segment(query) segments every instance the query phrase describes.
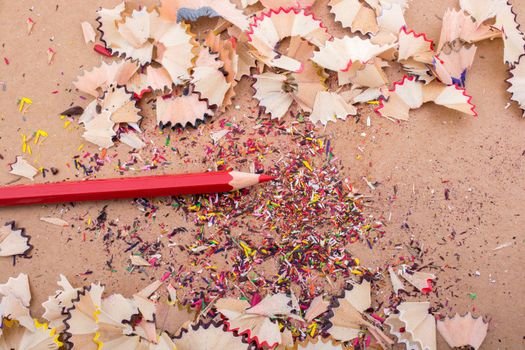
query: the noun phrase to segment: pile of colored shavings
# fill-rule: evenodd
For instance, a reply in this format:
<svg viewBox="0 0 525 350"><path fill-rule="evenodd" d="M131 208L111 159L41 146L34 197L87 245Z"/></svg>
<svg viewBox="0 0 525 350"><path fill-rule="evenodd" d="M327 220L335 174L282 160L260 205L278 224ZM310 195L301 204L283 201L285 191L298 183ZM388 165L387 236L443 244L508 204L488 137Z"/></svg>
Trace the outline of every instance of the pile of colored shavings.
<svg viewBox="0 0 525 350"><path fill-rule="evenodd" d="M227 128L230 132L219 145L209 144L205 146L209 155L214 153L218 170L230 169L230 164L237 168L240 161L249 162L256 171L278 176L278 180L262 189L243 190L231 193L165 199L155 202L140 198L135 202L146 215L160 217L167 207L183 213L187 219L195 224L193 240L183 246L197 272L184 266L173 268L174 278L182 288L182 292L198 295L203 292L212 296L224 296L236 290L236 284L245 294L263 290L270 292L287 291L291 288L295 289L300 300L307 301L324 292L327 285L340 289L335 285L351 275L362 275L366 273L349 251L347 246L360 240L370 247L382 234L380 225L367 224L362 214L359 196L355 194L349 180L341 177L337 159L332 152L331 141L314 136L311 124L300 124L290 129L285 129L273 122L262 122L253 136L236 124L221 122L219 126ZM268 134L279 135L295 140L289 146L289 156L283 159L263 137ZM180 241L192 233L161 224L170 245ZM220 255L227 263L226 270L221 270L215 262ZM266 158L277 159L265 168Z"/></svg>

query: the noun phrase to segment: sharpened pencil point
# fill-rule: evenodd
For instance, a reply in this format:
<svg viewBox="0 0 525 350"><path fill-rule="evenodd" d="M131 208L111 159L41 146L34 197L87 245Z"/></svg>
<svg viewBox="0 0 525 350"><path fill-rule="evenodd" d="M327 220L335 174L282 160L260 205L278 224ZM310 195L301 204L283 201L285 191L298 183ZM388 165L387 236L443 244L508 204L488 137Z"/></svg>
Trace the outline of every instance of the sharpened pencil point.
<svg viewBox="0 0 525 350"><path fill-rule="evenodd" d="M272 181L276 179L276 177L275 176L271 176L262 174L259 177L259 183L263 183Z"/></svg>

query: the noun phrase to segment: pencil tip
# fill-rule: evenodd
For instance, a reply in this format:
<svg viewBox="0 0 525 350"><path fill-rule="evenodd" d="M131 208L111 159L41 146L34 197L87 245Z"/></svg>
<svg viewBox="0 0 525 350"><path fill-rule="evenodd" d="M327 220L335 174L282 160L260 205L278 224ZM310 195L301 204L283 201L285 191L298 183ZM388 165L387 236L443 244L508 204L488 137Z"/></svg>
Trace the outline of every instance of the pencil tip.
<svg viewBox="0 0 525 350"><path fill-rule="evenodd" d="M276 177L275 176L271 176L262 174L259 177L259 183L263 183L272 181L276 179Z"/></svg>

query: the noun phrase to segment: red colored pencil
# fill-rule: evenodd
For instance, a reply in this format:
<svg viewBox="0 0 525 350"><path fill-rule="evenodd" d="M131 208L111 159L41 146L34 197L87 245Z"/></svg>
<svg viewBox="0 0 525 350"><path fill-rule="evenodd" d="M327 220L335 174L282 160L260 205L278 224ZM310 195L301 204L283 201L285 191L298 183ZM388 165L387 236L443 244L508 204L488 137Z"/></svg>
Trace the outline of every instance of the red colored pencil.
<svg viewBox="0 0 525 350"><path fill-rule="evenodd" d="M217 172L140 177L94 180L71 182L0 187L0 206L10 206L72 202L107 200L129 198L146 198L177 195L202 194L233 191L273 180L271 176L246 173L234 171L230 172Z"/></svg>

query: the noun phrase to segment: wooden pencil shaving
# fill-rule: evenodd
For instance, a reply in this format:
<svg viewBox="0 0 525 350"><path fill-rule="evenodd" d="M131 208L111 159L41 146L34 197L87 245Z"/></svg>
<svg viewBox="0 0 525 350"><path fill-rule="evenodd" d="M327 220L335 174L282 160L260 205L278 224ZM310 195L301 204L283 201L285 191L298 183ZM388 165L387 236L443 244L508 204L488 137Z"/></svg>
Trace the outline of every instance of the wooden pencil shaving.
<svg viewBox="0 0 525 350"><path fill-rule="evenodd" d="M517 16L512 6L508 1L504 4L499 6L496 16L496 20L494 27L502 31L503 35L504 49L504 62L508 65L513 66L518 62L525 51L525 35L521 30L516 18Z"/></svg>
<svg viewBox="0 0 525 350"><path fill-rule="evenodd" d="M205 47L201 51L198 57L193 71L191 83L194 85L194 91L198 93L209 102L210 106L222 106L231 85L226 79L221 70L224 66L224 63L218 59L218 54L212 54L209 49Z"/></svg>
<svg viewBox="0 0 525 350"><path fill-rule="evenodd" d="M178 22L185 21L193 22L202 17L221 17L232 24L236 26L243 31L248 29L249 23L247 16L232 3L228 0L162 0L159 12L163 18Z"/></svg>
<svg viewBox="0 0 525 350"><path fill-rule="evenodd" d="M220 323L200 323L183 330L181 336L174 339L174 343L177 350L188 350L201 349L205 350L220 349L243 350L249 349L249 344L243 342L243 338L235 335L231 332L224 332L224 326Z"/></svg>
<svg viewBox="0 0 525 350"><path fill-rule="evenodd" d="M338 119L346 120L349 115L357 115L357 109L353 106L344 101L344 100L338 93L321 91L317 93L313 110L310 116L310 119L314 124L319 122L324 125L327 125L329 121L335 122Z"/></svg>
<svg viewBox="0 0 525 350"><path fill-rule="evenodd" d="M235 87L237 84L236 78L238 75L239 56L236 51L234 39L228 40L223 40L217 35L210 31L205 40L206 46L214 53L218 54L218 57L223 64L223 72L225 72L225 78L228 85L228 89L225 94L222 104L220 107L220 111L225 111L225 109L231 106L236 95L235 91Z"/></svg>
<svg viewBox="0 0 525 350"><path fill-rule="evenodd" d="M267 65L288 70L297 72L302 70L302 64L298 61L289 57L282 55L275 51L275 48L283 39L296 36L300 37L318 47L324 45L331 37L321 21L317 19L310 13L303 9L296 9L292 8L288 9L279 8L278 10L273 10L266 12L255 18L254 23L250 25L250 29L247 34L249 43L257 52L254 54Z"/></svg>
<svg viewBox="0 0 525 350"><path fill-rule="evenodd" d="M291 299L282 293L267 297L255 306L251 307L249 303L245 301L234 299L221 299L216 304L217 310L225 317L225 321L228 331L235 331L240 335L246 334L249 342L254 341L259 347L266 346L272 348L279 345L286 346L294 345L290 331L286 330L282 333L278 324L271 320L273 318L282 318L297 317L292 313L293 309L289 306Z"/></svg>
<svg viewBox="0 0 525 350"><path fill-rule="evenodd" d="M474 116L476 116L475 107L471 102L471 97L467 95L465 90L455 85L449 86L434 82L427 85L417 81L414 77L405 77L402 81L394 84L394 89L390 91L388 99L382 99L380 105L376 110L380 115L395 119L404 120L408 120L410 110L420 108L425 102L430 102Z"/></svg>
<svg viewBox="0 0 525 350"><path fill-rule="evenodd" d="M465 316L461 316L458 314L451 318L447 318L437 321L437 328L442 337L443 337L449 346L454 349L459 348L465 348L477 350L480 348L487 334L489 324L484 322L483 317L474 318L469 312Z"/></svg>
<svg viewBox="0 0 525 350"><path fill-rule="evenodd" d="M341 39L337 38L332 41L328 41L325 46L322 47L314 53L313 61L321 67L334 71L347 71L356 62L364 64L370 60L393 47L395 45L375 45L368 39L361 39L357 37L345 37Z"/></svg>
<svg viewBox="0 0 525 350"><path fill-rule="evenodd" d="M118 62L114 62L110 64L102 62L100 66L94 68L90 71L85 71L83 75L78 77L76 81L73 83L77 89L94 97L101 97L110 86L126 85L134 74L138 71L139 67L136 63L125 61Z"/></svg>
<svg viewBox="0 0 525 350"><path fill-rule="evenodd" d="M42 324L35 320L31 317L29 307L31 299L31 295L28 277L26 274L21 274L15 278L9 278L8 282L4 284L0 284L0 325L0 346L6 349L58 349L62 344L58 339L54 329L50 329L47 324Z"/></svg>
<svg viewBox="0 0 525 350"><path fill-rule="evenodd" d="M179 96L158 97L156 102L157 116L157 121L161 127L171 126L171 127L191 125L195 127L199 121L203 121L208 117L214 116L214 113L210 108L207 101L200 98L199 94L193 92Z"/></svg>
<svg viewBox="0 0 525 350"><path fill-rule="evenodd" d="M519 62L509 71L511 76L507 81L510 85L507 91L512 94L511 100L517 102L519 106L523 112L523 117L525 117L525 58L521 58Z"/></svg>
<svg viewBox="0 0 525 350"><path fill-rule="evenodd" d="M386 348L394 343L379 329L365 319L364 312L372 306L370 282L364 280L359 284L352 284L352 289L344 291L344 295L340 298L337 298L337 305L331 308L332 315L329 319L329 327L326 332L331 335L335 340L346 342L359 337L364 329L368 330L380 345Z"/></svg>
<svg viewBox="0 0 525 350"><path fill-rule="evenodd" d="M307 62L303 71L299 73L278 74L269 72L254 76L256 80L253 86L256 91L254 97L259 101L259 105L265 108L266 112L274 119L280 119L286 114L294 101L296 102L302 111L309 113L313 111L318 92L326 90L326 86L324 85L325 77L322 72L310 62Z"/></svg>
<svg viewBox="0 0 525 350"><path fill-rule="evenodd" d="M354 0L331 0L328 5L331 7L331 13L335 15L335 21L341 23L343 27L350 28L352 32L359 32L363 34L376 34L380 28L378 27L376 11L364 1Z"/></svg>
<svg viewBox="0 0 525 350"><path fill-rule="evenodd" d="M17 161L9 166L11 167L10 174L26 178L33 181L38 172L38 170L31 165L22 157L24 156L17 156L16 160Z"/></svg>
<svg viewBox="0 0 525 350"><path fill-rule="evenodd" d="M404 343L407 349L428 350L437 350L436 337L436 322L433 315L428 313L430 305L428 302L403 302L398 307L399 314L392 314L386 319L385 324L391 328L390 332L397 338L399 343Z"/></svg>
<svg viewBox="0 0 525 350"><path fill-rule="evenodd" d="M164 0L158 8L123 3L112 9L101 9L97 20L103 41L112 54L132 59L132 62L105 63L80 77L74 84L78 89L95 97L106 96L110 87L124 85L134 98L139 99L148 94L161 92L171 94L163 97L156 96L158 104L157 119L160 125L194 126L207 117L225 112L234 100L236 83L246 76L251 77L255 68L254 97L273 119L282 119L294 104L314 121L324 125L330 120L343 119L356 112L352 104L372 101L368 96L371 90L354 102L336 97L337 93L324 84L328 77L323 68L337 73L339 86L368 89L384 89L388 84L389 61L398 61L409 76L406 82L396 83L393 90L385 94L377 111L388 118L407 120L409 111L430 102L476 116L470 97L465 93L466 75L473 63L476 52L475 42L504 36L506 63L517 64L519 55L525 51L519 39L523 39L511 6L502 0L462 1L460 11L449 9L445 12L438 47L434 48L433 42L423 34L407 29L404 13L408 7L408 1L388 0L331 0L328 5L336 20L352 31L371 36L367 38L345 36L333 39L325 25L309 10L315 1L260 1L265 8L251 18L228 0L210 1ZM88 127L85 138L101 147L110 147L118 133L118 123L128 123L138 130L139 115L120 118L99 113L96 105L89 104L80 120ZM192 22L203 16L222 18L214 31L209 31L200 44L185 21ZM131 147L144 147L137 135L124 133L123 141ZM243 8L256 5L257 1L242 2ZM129 103L124 110L133 110ZM179 113L179 108L189 108Z"/></svg>
<svg viewBox="0 0 525 350"><path fill-rule="evenodd" d="M89 22L82 22L81 25L82 30L84 38L86 44L88 44L92 42L95 42L96 38L96 33L92 26Z"/></svg>
<svg viewBox="0 0 525 350"><path fill-rule="evenodd" d="M0 257L7 257L27 254L32 248L32 246L29 242L31 238L25 234L25 229L16 227L14 222L9 222L4 225L0 227Z"/></svg>

